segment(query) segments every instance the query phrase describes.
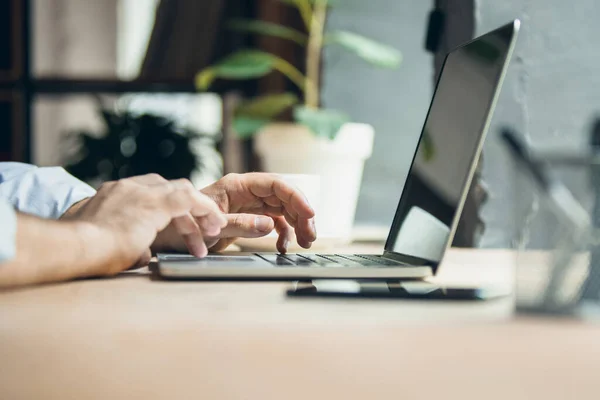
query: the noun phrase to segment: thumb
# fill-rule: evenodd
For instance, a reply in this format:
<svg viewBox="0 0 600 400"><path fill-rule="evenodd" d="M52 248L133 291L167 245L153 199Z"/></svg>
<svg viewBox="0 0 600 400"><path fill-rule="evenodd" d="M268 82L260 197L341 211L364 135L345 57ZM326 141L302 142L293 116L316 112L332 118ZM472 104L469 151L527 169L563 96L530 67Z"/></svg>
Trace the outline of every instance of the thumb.
<svg viewBox="0 0 600 400"><path fill-rule="evenodd" d="M274 228L274 222L272 218L267 216L250 214L226 214L227 223L226 227L222 229L219 235L220 238L232 238L236 237L255 238L268 235Z"/></svg>

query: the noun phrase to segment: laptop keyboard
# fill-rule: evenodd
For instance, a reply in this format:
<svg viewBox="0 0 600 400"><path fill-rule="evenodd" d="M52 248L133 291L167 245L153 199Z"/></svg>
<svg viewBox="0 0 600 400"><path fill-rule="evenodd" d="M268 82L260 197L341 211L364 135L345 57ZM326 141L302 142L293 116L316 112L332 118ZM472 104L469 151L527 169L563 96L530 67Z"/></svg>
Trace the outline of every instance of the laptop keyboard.
<svg viewBox="0 0 600 400"><path fill-rule="evenodd" d="M276 266L291 266L312 267L316 266L339 267L351 267L370 266L374 267L381 266L401 266L406 265L400 262L388 259L375 255L362 255L358 254L354 255L328 254L262 254L258 253L256 255L272 264Z"/></svg>

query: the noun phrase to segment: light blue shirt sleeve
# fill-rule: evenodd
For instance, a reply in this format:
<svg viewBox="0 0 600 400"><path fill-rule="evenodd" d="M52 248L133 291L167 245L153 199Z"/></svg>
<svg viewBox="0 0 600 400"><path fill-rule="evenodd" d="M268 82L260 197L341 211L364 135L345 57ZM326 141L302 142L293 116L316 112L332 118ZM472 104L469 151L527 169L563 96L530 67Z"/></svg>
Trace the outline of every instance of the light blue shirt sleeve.
<svg viewBox="0 0 600 400"><path fill-rule="evenodd" d="M47 167L39 168L31 165L19 163L0 163L0 199L3 199L20 212L30 214L49 219L56 219L63 215L72 205L95 194L94 189L66 172L62 167Z"/></svg>
<svg viewBox="0 0 600 400"><path fill-rule="evenodd" d="M0 263L11 259L15 256L16 248L16 214L12 206L0 198Z"/></svg>

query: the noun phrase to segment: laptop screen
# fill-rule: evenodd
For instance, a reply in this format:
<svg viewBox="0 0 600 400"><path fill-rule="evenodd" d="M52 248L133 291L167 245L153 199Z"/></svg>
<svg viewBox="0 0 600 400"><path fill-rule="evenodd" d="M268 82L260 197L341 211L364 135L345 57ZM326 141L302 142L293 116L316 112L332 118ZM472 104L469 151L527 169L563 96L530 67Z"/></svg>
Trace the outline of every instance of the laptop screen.
<svg viewBox="0 0 600 400"><path fill-rule="evenodd" d="M440 261L457 225L468 184L471 178L479 156L480 148L492 109L497 90L501 84L503 72L518 25L517 21L478 38L450 52L445 60L422 132L385 247L386 251L436 263Z"/></svg>

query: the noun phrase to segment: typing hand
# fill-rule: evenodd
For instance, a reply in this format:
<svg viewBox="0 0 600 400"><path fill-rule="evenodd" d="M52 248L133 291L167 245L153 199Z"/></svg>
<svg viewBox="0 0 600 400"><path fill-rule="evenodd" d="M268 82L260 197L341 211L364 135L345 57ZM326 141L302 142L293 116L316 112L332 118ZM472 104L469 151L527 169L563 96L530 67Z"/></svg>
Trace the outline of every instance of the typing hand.
<svg viewBox="0 0 600 400"><path fill-rule="evenodd" d="M86 251L95 253L95 259L102 259L92 271L86 271L82 275L104 275L117 273L135 265L146 265L150 258L150 247L158 237L168 226L175 231L192 254L202 258L208 253L205 237L217 237L228 221L213 200L196 190L188 180L167 181L155 175L143 176L106 183L99 189L96 195L82 202L67 218L84 226L79 231L91 238L92 246L86 246Z"/></svg>
<svg viewBox="0 0 600 400"><path fill-rule="evenodd" d="M225 248L239 237L251 238L265 236L274 229L278 232L277 250L284 254L293 236L293 229L299 245L308 249L316 239L316 231L313 210L302 192L284 181L276 175L264 173L248 173L246 174L229 174L200 191L216 202L219 207L226 215L228 222L219 235L214 237L208 244L211 250L217 251Z"/></svg>

